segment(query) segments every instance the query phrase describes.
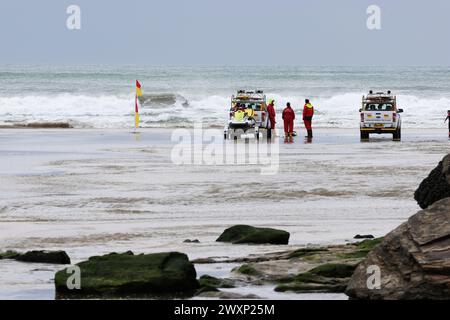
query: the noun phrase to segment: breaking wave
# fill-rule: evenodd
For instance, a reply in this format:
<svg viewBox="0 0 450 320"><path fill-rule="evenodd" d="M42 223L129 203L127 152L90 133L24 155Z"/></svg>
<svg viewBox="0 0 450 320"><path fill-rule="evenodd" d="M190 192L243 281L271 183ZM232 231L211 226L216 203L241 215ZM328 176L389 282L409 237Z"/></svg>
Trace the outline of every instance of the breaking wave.
<svg viewBox="0 0 450 320"><path fill-rule="evenodd" d="M128 128L133 125L134 103L134 98L133 94L113 95L86 95L74 94L40 95L0 97L0 126L39 127L38 124L54 123L76 128ZM230 97L223 95L210 95L175 93L158 93L154 94L146 94L140 99L141 126L146 127L185 127L203 119L204 125L215 126L221 126L226 123L230 101ZM315 127L335 127L356 128L359 124L359 117L358 112L362 94L356 93L345 93L334 95L330 97L315 97L312 101L316 108ZM411 95L399 95L398 100L399 106L404 109L403 120L405 126L425 128L440 127L450 106L450 97L419 97ZM292 94L267 93L268 97L276 100L276 107L281 119L281 107L290 101L299 116L304 96Z"/></svg>

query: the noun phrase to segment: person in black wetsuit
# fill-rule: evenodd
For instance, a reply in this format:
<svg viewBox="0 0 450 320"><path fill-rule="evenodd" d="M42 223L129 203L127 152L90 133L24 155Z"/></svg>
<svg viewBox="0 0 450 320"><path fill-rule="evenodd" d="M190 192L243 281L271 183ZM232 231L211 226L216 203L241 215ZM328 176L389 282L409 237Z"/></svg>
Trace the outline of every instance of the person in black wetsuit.
<svg viewBox="0 0 450 320"><path fill-rule="evenodd" d="M449 140L450 138L450 110L448 110L448 113L447 118L446 118L444 123L448 121L449 121Z"/></svg>

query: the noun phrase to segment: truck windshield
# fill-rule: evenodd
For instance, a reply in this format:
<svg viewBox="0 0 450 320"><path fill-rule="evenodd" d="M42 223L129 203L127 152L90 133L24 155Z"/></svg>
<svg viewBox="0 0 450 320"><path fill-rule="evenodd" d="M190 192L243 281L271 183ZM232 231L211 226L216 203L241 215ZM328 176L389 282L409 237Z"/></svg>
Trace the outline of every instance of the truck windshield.
<svg viewBox="0 0 450 320"><path fill-rule="evenodd" d="M247 103L241 102L243 103L236 103L236 104L232 106L232 110L243 109L252 109L255 111L261 111L262 107L261 108L261 104L257 103Z"/></svg>
<svg viewBox="0 0 450 320"><path fill-rule="evenodd" d="M394 107L393 104L389 103L385 104L371 103L369 103L365 105L365 111L394 111Z"/></svg>

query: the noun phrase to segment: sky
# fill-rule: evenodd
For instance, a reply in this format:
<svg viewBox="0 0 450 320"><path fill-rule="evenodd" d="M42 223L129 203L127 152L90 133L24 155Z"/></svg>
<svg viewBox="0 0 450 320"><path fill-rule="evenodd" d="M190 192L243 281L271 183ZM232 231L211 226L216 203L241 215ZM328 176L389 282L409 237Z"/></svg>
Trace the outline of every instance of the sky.
<svg viewBox="0 0 450 320"><path fill-rule="evenodd" d="M166 65L351 65L426 66L450 65L450 0L277 0L120 0L1 0L0 5L0 64L133 64ZM67 7L73 4L81 8L81 30L70 30L66 27ZM381 8L381 30L371 30L367 28L367 9L372 4Z"/></svg>

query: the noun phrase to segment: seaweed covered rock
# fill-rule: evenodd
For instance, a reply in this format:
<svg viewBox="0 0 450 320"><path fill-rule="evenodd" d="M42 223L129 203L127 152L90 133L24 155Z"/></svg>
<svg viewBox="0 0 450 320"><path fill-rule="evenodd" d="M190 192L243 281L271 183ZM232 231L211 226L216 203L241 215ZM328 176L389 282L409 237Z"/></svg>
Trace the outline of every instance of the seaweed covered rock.
<svg viewBox="0 0 450 320"><path fill-rule="evenodd" d="M202 275L199 280L200 286L214 287L217 288L234 288L235 286L234 281L230 279L226 279L213 277L208 275Z"/></svg>
<svg viewBox="0 0 450 320"><path fill-rule="evenodd" d="M230 242L234 244L269 244L284 245L288 244L290 235L287 231L280 230L268 228L258 228L250 226L244 225L236 225L225 230L222 234L216 241L221 242Z"/></svg>
<svg viewBox="0 0 450 320"><path fill-rule="evenodd" d="M10 250L9 250L5 252L0 252L0 260L5 259L14 259L21 254L18 253L18 252Z"/></svg>
<svg viewBox="0 0 450 320"><path fill-rule="evenodd" d="M413 216L406 222L387 235L382 242L371 251L363 262L359 264L349 283L346 292L351 298L360 299L448 299L450 293L450 198L446 198L435 203L427 209L419 212ZM369 289L367 283L369 275L367 273L370 266L377 266L380 271L380 288Z"/></svg>
<svg viewBox="0 0 450 320"><path fill-rule="evenodd" d="M206 292L220 292L219 288L235 288L235 281L234 281L230 279L226 279L218 278L207 275L204 275L200 277L199 282L200 287L196 294L197 295L201 295L205 293Z"/></svg>
<svg viewBox="0 0 450 320"><path fill-rule="evenodd" d="M11 259L23 262L34 263L60 264L70 264L71 262L70 258L65 251L30 251L23 253L12 251L8 251L4 253L0 253L0 259Z"/></svg>
<svg viewBox="0 0 450 320"><path fill-rule="evenodd" d="M81 289L68 290L67 281L72 274L67 272L67 269L57 272L55 278L56 293L58 298L85 297L122 297L141 296L145 297L170 296L192 296L199 286L196 276L196 270L185 254L175 252L135 255L129 252L122 254L114 253L102 256L92 257L87 261L77 264L81 272Z"/></svg>
<svg viewBox="0 0 450 320"><path fill-rule="evenodd" d="M313 292L320 293L341 293L345 291L349 280L353 273L357 265L330 263L315 267L307 272L299 274L297 276L290 278L284 280L282 284L278 285L275 289L275 291L280 292L291 291L299 293Z"/></svg>
<svg viewBox="0 0 450 320"><path fill-rule="evenodd" d="M446 155L436 168L432 170L428 177L421 183L419 187L415 192L414 198L418 203L422 209L426 209L435 202L445 198L450 197L450 155Z"/></svg>

